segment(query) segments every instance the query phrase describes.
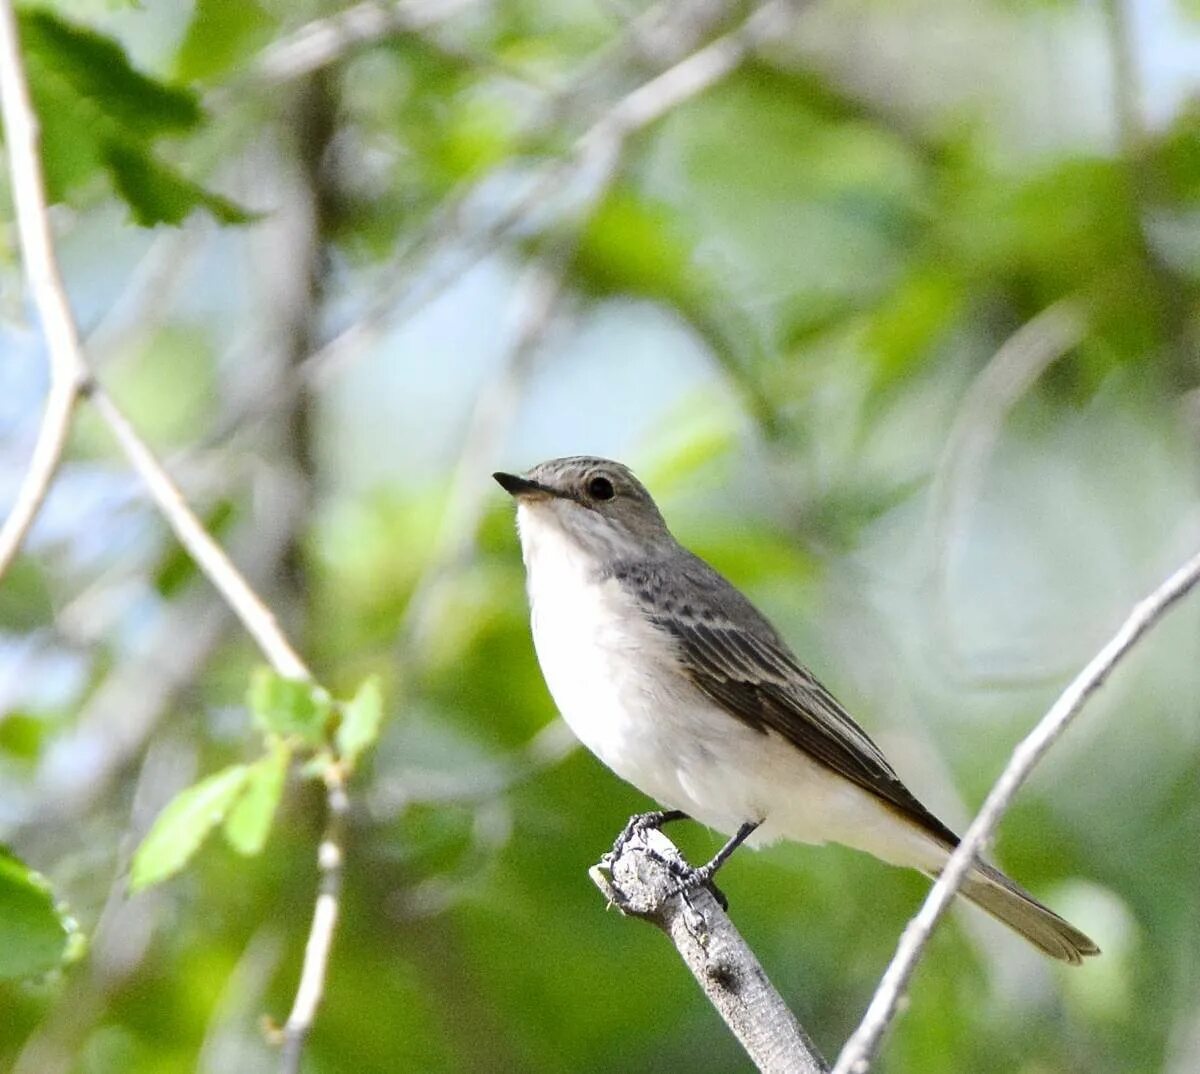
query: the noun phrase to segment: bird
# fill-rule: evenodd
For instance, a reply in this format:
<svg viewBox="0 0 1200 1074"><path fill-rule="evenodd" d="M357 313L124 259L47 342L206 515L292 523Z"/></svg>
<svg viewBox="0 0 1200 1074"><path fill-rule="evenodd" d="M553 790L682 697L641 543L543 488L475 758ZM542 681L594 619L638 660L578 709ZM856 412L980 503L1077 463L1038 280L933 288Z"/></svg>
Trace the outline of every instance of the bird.
<svg viewBox="0 0 1200 1074"><path fill-rule="evenodd" d="M635 832L690 818L729 837L710 862L685 871L671 895L707 884L740 845L762 846L784 839L813 844L835 842L935 878L960 840L907 788L878 746L794 653L778 631L737 587L675 539L649 491L624 464L598 457L576 456L545 460L522 474L497 472L492 476L517 503L516 521L526 574L533 644L549 693L574 734L606 767L664 807L632 817L614 846L616 852ZM992 865L978 859L960 893L1051 957L1075 965L1100 951L1096 943Z"/></svg>

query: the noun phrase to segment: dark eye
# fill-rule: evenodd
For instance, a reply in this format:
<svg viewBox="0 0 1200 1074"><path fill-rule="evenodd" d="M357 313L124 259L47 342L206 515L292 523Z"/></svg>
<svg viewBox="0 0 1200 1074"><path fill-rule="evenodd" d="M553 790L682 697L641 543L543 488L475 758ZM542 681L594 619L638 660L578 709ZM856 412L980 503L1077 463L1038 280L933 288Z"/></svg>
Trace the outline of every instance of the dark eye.
<svg viewBox="0 0 1200 1074"><path fill-rule="evenodd" d="M611 500L616 495L612 482L604 476L597 476L590 479L587 486L588 495L594 500L603 501Z"/></svg>

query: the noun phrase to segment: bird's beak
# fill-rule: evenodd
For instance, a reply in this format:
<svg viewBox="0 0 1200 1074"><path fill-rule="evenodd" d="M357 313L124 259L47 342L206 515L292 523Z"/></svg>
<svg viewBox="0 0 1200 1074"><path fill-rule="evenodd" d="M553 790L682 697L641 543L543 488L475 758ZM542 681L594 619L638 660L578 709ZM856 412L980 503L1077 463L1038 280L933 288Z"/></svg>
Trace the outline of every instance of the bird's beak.
<svg viewBox="0 0 1200 1074"><path fill-rule="evenodd" d="M554 489L533 480L516 475L503 472L495 472L492 476L504 490L517 499L528 497L556 497L562 495Z"/></svg>

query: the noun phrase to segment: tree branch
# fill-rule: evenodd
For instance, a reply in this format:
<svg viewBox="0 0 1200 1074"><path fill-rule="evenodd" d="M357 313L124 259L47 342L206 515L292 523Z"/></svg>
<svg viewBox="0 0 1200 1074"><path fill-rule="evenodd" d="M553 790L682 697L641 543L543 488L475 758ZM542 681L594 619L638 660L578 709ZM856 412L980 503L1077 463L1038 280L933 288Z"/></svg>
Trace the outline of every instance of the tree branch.
<svg viewBox="0 0 1200 1074"><path fill-rule="evenodd" d="M343 848L349 803L340 769L335 765L326 770L327 804L326 826L318 852L319 882L318 894L305 952L300 980L291 1010L282 1031L281 1074L299 1074L302 1054L324 992L326 973L338 917L343 875Z"/></svg>
<svg viewBox="0 0 1200 1074"><path fill-rule="evenodd" d="M186 503L178 488L119 408L93 380L80 345L77 326L69 304L53 246L41 166L38 121L28 92L11 0L0 0L0 90L20 243L29 283L42 323L54 379L64 382L56 427L60 441L65 438L75 400L81 392L91 396L100 415L147 486L156 503L183 544L247 628L280 675L308 680L312 675L288 642L268 609ZM22 508L32 518L41 499ZM52 464L45 473L46 484L53 472Z"/></svg>
<svg viewBox="0 0 1200 1074"><path fill-rule="evenodd" d="M992 836L1016 794L1040 759L1044 756L1133 646L1170 608L1200 582L1200 552L1187 561L1135 607L1110 640L1065 689L1048 712L1019 745L930 892L922 908L905 929L896 952L860 1024L843 1049L832 1074L866 1074L878 1051L884 1033L896 1015L903 995L934 928Z"/></svg>
<svg viewBox="0 0 1200 1074"><path fill-rule="evenodd" d="M371 0L364 0L332 15L314 20L268 46L259 54L254 65L254 71L265 83L276 84L312 74L338 60L348 52L391 36L425 30L450 18L476 4L480 0L403 0L389 4Z"/></svg>
<svg viewBox="0 0 1200 1074"><path fill-rule="evenodd" d="M165 469L127 418L107 393L97 385L92 392L92 402L182 545L227 602L277 672L284 677L312 681L311 673L281 630L272 611L251 588L245 578L221 547L207 531Z"/></svg>
<svg viewBox="0 0 1200 1074"><path fill-rule="evenodd" d="M61 459L76 405L89 379L77 332L53 251L39 152L39 127L23 72L16 22L10 1L0 4L0 102L14 198L18 208L17 223L25 271L45 331L51 374L51 385L30 464L24 475L13 506L0 531L0 578L5 573L21 546L45 498Z"/></svg>
<svg viewBox="0 0 1200 1074"><path fill-rule="evenodd" d="M945 658L952 674L988 685L1000 685L1000 676L976 673L961 646L961 638L950 621L949 596L953 569L958 557L971 504L978 499L982 480L1008 414L1050 366L1071 353L1086 338L1088 311L1079 297L1067 297L1045 308L1009 336L973 380L963 397L938 462L929 498L931 564L935 628L938 632L937 652ZM1043 669L1029 669L1020 676L1023 683L1041 675ZM1058 669L1061 675L1074 665L1074 661Z"/></svg>
<svg viewBox="0 0 1200 1074"><path fill-rule="evenodd" d="M666 897L677 878L659 858L684 864L676 847L661 831L649 830L631 838L617 858L594 866L589 874L606 899L627 915L647 920L667 934L705 994L763 1074L826 1074L827 1066L770 981L755 956L710 891L702 888L683 897Z"/></svg>
<svg viewBox="0 0 1200 1074"><path fill-rule="evenodd" d="M41 164L37 118L28 91L11 0L0 0L0 93L23 260L44 329L51 366L62 393L52 428L58 448L41 461L33 492L20 498L21 518L32 520L48 485L69 426L76 398L85 391L183 546L233 610L276 671L284 677L312 681L311 673L285 636L269 607L260 599L219 544L211 537L161 463L113 400L95 382L86 363L57 262L50 229ZM347 803L341 771L332 764L326 770L328 817L319 855L321 883L295 1004L284 1029L284 1070L298 1070L302 1048L320 1002L337 915L342 872L342 841ZM17 540L24 534L13 527Z"/></svg>

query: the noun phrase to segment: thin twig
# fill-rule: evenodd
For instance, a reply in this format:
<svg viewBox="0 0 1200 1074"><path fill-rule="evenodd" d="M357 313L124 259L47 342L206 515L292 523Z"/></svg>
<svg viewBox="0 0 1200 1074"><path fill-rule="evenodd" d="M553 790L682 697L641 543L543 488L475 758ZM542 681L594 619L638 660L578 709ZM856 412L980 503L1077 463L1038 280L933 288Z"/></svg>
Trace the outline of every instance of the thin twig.
<svg viewBox="0 0 1200 1074"><path fill-rule="evenodd" d="M93 403L183 546L222 595L278 673L285 677L311 681L311 673L281 630L272 611L251 588L242 574L204 527L164 468L126 417L104 390L97 386L92 393Z"/></svg>
<svg viewBox="0 0 1200 1074"><path fill-rule="evenodd" d="M895 1016L916 965L936 925L994 833L997 826L1029 774L1135 644L1178 601L1200 582L1200 554L1196 554L1137 604L1110 640L1072 681L1029 735L1020 743L929 894L919 913L906 927L892 961L884 975L862 1021L841 1052L832 1074L865 1074L876 1055L884 1033Z"/></svg>
<svg viewBox="0 0 1200 1074"><path fill-rule="evenodd" d="M17 29L11 1L0 2L0 100L13 194L17 209L17 222L26 275L44 328L50 364L51 384L32 457L0 534L0 578L14 559L43 503L59 465L79 397L89 380L74 320L54 255L39 150L39 128L23 69Z"/></svg>
<svg viewBox="0 0 1200 1074"><path fill-rule="evenodd" d="M80 347L77 327L67 300L50 233L41 167L37 119L27 89L11 1L0 0L0 83L16 210L26 270L41 315L53 370L68 379L75 397L86 387L99 416L105 422L184 547L234 611L277 672L286 677L312 681L311 673L284 635L272 613L193 512L175 483L127 418L91 376ZM328 818L319 854L321 885L295 1003L284 1030L284 1070L298 1069L302 1049L324 989L324 979L337 916L342 872L341 839L344 831L347 800L340 771L333 765L326 772Z"/></svg>
<svg viewBox="0 0 1200 1074"><path fill-rule="evenodd" d="M268 46L259 54L254 64L254 72L262 81L273 84L301 78L335 62L353 49L360 48L391 36L425 30L452 17L477 4L480 0L403 0L389 4L370 0L365 0L327 17L316 19Z"/></svg>
<svg viewBox="0 0 1200 1074"><path fill-rule="evenodd" d="M299 1074L301 1057L324 992L329 957L339 914L339 904L343 875L343 848L349 804L340 769L335 764L326 771L327 801L327 821L318 855L320 877L317 900L306 946L301 976L292 1008L282 1031L281 1074Z"/></svg>
<svg viewBox="0 0 1200 1074"><path fill-rule="evenodd" d="M1087 335L1087 315L1080 300L1067 297L1041 311L1005 340L968 388L950 431L933 480L929 501L931 564L935 624L940 636L939 652L945 656L953 671L960 674L967 659L961 651L959 635L949 622L948 593L970 507L978 499L981 482L1008 413L1050 366L1073 351ZM1033 676L1027 673L1021 677L1025 683ZM988 677L987 684L995 685L995 677Z"/></svg>
<svg viewBox="0 0 1200 1074"><path fill-rule="evenodd" d="M773 986L756 957L708 889L701 888L681 897L668 896L678 880L666 862L681 866L685 864L675 845L660 831L653 830L634 834L615 859L607 859L589 872L592 880L609 901L624 913L648 921L666 933L705 994L763 1074L824 1074L828 1069L817 1050Z"/></svg>
<svg viewBox="0 0 1200 1074"><path fill-rule="evenodd" d="M62 389L67 422L76 397L85 389L186 549L235 611L279 674L309 680L310 673L283 634L273 616L186 503L180 491L116 404L93 380L80 346L77 326L68 301L53 246L41 168L38 123L29 94L19 46L11 0L0 0L0 87L18 227L26 271L43 326L52 371L70 387Z"/></svg>

